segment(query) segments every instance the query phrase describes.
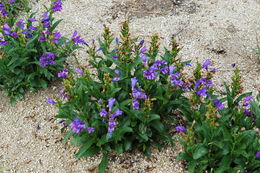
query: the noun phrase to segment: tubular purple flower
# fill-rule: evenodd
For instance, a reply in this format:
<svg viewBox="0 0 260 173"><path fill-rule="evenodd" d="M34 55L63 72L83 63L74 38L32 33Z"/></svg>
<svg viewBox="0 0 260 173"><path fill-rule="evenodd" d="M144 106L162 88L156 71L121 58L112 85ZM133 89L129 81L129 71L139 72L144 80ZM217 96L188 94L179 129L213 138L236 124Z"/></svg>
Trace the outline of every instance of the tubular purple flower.
<svg viewBox="0 0 260 173"><path fill-rule="evenodd" d="M114 114L116 118L118 116L119 116L123 114L123 113L124 112L119 109L117 109Z"/></svg>
<svg viewBox="0 0 260 173"><path fill-rule="evenodd" d="M113 82L120 81L121 80L120 77L115 77L110 80Z"/></svg>
<svg viewBox="0 0 260 173"><path fill-rule="evenodd" d="M29 29L31 31L38 29L36 28L38 27L30 26Z"/></svg>
<svg viewBox="0 0 260 173"><path fill-rule="evenodd" d="M257 151L256 156L258 158L260 158L260 151Z"/></svg>
<svg viewBox="0 0 260 173"><path fill-rule="evenodd" d="M144 41L145 40L141 40L138 45L138 47L143 45Z"/></svg>
<svg viewBox="0 0 260 173"><path fill-rule="evenodd" d="M177 85L181 87L183 86L184 82L183 81L174 79L175 80L171 80L171 83L175 85Z"/></svg>
<svg viewBox="0 0 260 173"><path fill-rule="evenodd" d="M55 54L51 52L47 52L43 54L40 58L40 66L44 67L48 64L51 65L55 64L54 57L55 59Z"/></svg>
<svg viewBox="0 0 260 173"><path fill-rule="evenodd" d="M118 56L114 55L111 57L114 59L118 59Z"/></svg>
<svg viewBox="0 0 260 173"><path fill-rule="evenodd" d="M140 58L142 59L142 62L146 64L147 60L147 55L145 54L140 54Z"/></svg>
<svg viewBox="0 0 260 173"><path fill-rule="evenodd" d="M63 69L63 70L58 73L58 77L61 78L67 78L69 73L68 69L66 68Z"/></svg>
<svg viewBox="0 0 260 173"><path fill-rule="evenodd" d="M57 103L54 99L50 98L47 98L46 103L51 104L57 104Z"/></svg>
<svg viewBox="0 0 260 173"><path fill-rule="evenodd" d="M29 21L31 22L35 22L38 21L34 18L29 18Z"/></svg>
<svg viewBox="0 0 260 173"><path fill-rule="evenodd" d="M224 109L224 104L218 100L213 100L214 105L219 109L221 110Z"/></svg>
<svg viewBox="0 0 260 173"><path fill-rule="evenodd" d="M18 38L20 36L16 33L18 32L13 32L9 35L15 38Z"/></svg>
<svg viewBox="0 0 260 173"><path fill-rule="evenodd" d="M86 130L87 130L89 134L94 132L96 130L92 127L87 127Z"/></svg>
<svg viewBox="0 0 260 173"><path fill-rule="evenodd" d="M131 79L131 84L132 90L133 90L137 82L138 81L136 77L132 78Z"/></svg>
<svg viewBox="0 0 260 173"><path fill-rule="evenodd" d="M98 114L102 117L105 117L108 113L104 108L102 108L100 113Z"/></svg>
<svg viewBox="0 0 260 173"><path fill-rule="evenodd" d="M148 98L146 94L142 92L141 92L134 88L132 94L134 98L139 99L147 99Z"/></svg>
<svg viewBox="0 0 260 173"><path fill-rule="evenodd" d="M80 68L76 68L75 71L76 73L80 75L84 75L84 73Z"/></svg>
<svg viewBox="0 0 260 173"><path fill-rule="evenodd" d="M13 29L6 23L4 23L3 28L5 30L9 30L9 31Z"/></svg>
<svg viewBox="0 0 260 173"><path fill-rule="evenodd" d="M146 78L146 79L150 80L154 80L156 78L157 72L156 72L153 70L144 70L143 72Z"/></svg>
<svg viewBox="0 0 260 173"><path fill-rule="evenodd" d="M4 46L8 44L8 41L0 41L0 46Z"/></svg>
<svg viewBox="0 0 260 173"><path fill-rule="evenodd" d="M202 66L202 68L207 69L208 69L208 66L212 64L211 63L209 59L205 60L205 61Z"/></svg>
<svg viewBox="0 0 260 173"><path fill-rule="evenodd" d="M249 106L249 101L253 99L253 97L249 94L244 98L243 102L243 106Z"/></svg>
<svg viewBox="0 0 260 173"><path fill-rule="evenodd" d="M40 35L39 37L39 41L42 42L46 41L45 40L45 36L44 35Z"/></svg>
<svg viewBox="0 0 260 173"><path fill-rule="evenodd" d="M24 29L25 26L22 19L20 19L16 24L16 26L21 27L19 28Z"/></svg>
<svg viewBox="0 0 260 173"><path fill-rule="evenodd" d="M119 76L121 75L120 71L116 69L114 72Z"/></svg>
<svg viewBox="0 0 260 173"><path fill-rule="evenodd" d="M161 67L160 72L165 75L169 72L167 71L169 71L168 66L166 66L162 68Z"/></svg>
<svg viewBox="0 0 260 173"><path fill-rule="evenodd" d="M108 132L113 132L115 130L116 122L114 120L110 120L108 123Z"/></svg>
<svg viewBox="0 0 260 173"><path fill-rule="evenodd" d="M139 110L139 103L137 99L132 99L132 105L134 110Z"/></svg>
<svg viewBox="0 0 260 173"><path fill-rule="evenodd" d="M176 129L176 131L180 131L184 132L188 131L182 126L177 126Z"/></svg>
<svg viewBox="0 0 260 173"><path fill-rule="evenodd" d="M85 127L85 122L84 121L80 121L80 119L78 118L74 118L73 122L70 124L70 128L71 127L73 132L78 134L79 133L83 131Z"/></svg>
<svg viewBox="0 0 260 173"><path fill-rule="evenodd" d="M207 91L206 88L203 88L196 92L197 95L203 96L207 95Z"/></svg>
<svg viewBox="0 0 260 173"><path fill-rule="evenodd" d="M114 98L109 98L108 103L108 107L110 112L111 111L115 101L117 100Z"/></svg>
<svg viewBox="0 0 260 173"><path fill-rule="evenodd" d="M176 67L171 65L170 67L169 65L169 73L170 75L173 74L173 73L176 68Z"/></svg>
<svg viewBox="0 0 260 173"><path fill-rule="evenodd" d="M243 111L245 115L250 116L251 114L251 112L249 110L245 109Z"/></svg>
<svg viewBox="0 0 260 173"><path fill-rule="evenodd" d="M146 46L145 46L139 50L139 54L143 53L148 51Z"/></svg>
<svg viewBox="0 0 260 173"><path fill-rule="evenodd" d="M55 1L54 2L54 6L52 8L53 12L61 11L62 9L62 1L61 0L57 0Z"/></svg>

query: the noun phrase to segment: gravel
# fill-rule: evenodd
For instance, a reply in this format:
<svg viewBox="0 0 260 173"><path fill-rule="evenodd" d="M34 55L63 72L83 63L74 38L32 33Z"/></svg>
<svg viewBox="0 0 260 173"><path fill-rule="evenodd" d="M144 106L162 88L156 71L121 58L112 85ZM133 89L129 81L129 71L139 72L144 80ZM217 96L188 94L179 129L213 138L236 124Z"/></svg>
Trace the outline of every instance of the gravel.
<svg viewBox="0 0 260 173"><path fill-rule="evenodd" d="M256 48L257 43L256 38L260 22L259 0L207 0L180 0L174 4L169 0L159 7L160 0L113 0L66 0L62 12L56 14L56 18L64 18L58 29L65 35L70 37L75 29L88 42L101 36L103 24L107 24L118 37L121 22L129 19L132 35L147 39L154 31L161 36L161 46L168 46L173 35L183 47L179 56L185 59L191 59L193 63L202 62L206 59L212 59L214 68L219 69L214 79L218 91L223 91L223 81L230 83L232 72L231 64L235 63L242 72L242 76L244 80L244 87L246 91L253 91L255 96L259 90L260 79L259 74L260 70L259 57L251 51ZM62 142L63 135L59 131L64 125L54 118L58 109L45 103L46 98L56 94L61 88L61 83L55 82L46 90L41 90L37 93L27 93L25 101L18 101L14 107L9 105L9 100L0 94L0 168L4 165L4 172L31 173L45 172L58 173L62 172L71 173L97 172L96 168L101 159L101 155L82 159L75 159L74 154L78 149ZM119 155L111 154L108 172L163 172L182 173L186 172L182 163L175 158L182 147L177 143L174 149L169 147L161 152L156 152L149 158L136 151ZM48 0L31 1L32 9L42 11L42 4L47 4ZM87 63L86 49L82 49L76 52L78 60L82 63ZM73 59L69 60L73 64Z"/></svg>

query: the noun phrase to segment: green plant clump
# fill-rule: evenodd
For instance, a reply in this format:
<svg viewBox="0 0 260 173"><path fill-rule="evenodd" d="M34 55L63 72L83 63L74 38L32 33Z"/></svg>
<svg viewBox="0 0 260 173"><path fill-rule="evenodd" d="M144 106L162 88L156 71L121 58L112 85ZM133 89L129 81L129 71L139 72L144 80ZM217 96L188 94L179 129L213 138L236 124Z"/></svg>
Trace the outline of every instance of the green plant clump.
<svg viewBox="0 0 260 173"><path fill-rule="evenodd" d="M217 173L235 173L239 172L252 173L259 171L260 167L260 140L259 136L260 120L260 114L259 95L257 100L254 100L250 93L242 93L241 78L239 74L239 70L235 69L232 79L232 84L230 87L226 85L226 95L221 97L214 93L214 88L206 84L204 78L210 75L208 72L202 72L199 64L194 72L195 84L192 88L193 92L190 100L191 102L191 108L188 114L185 114L188 121L187 123L189 127L185 132L186 134L184 138L180 140L186 152L179 154L179 158L188 161L188 169L190 173L201 173L205 171Z"/></svg>
<svg viewBox="0 0 260 173"><path fill-rule="evenodd" d="M157 148L161 150L164 143L173 144L172 138L169 134L169 129L174 120L173 113L174 111L183 107L184 103L189 101L183 95L184 91L188 87L183 79L183 70L189 63L183 62L176 57L179 49L174 39L172 42L172 48L169 50L165 49L165 54L159 57L159 37L155 34L151 36L151 41L149 49L144 44L144 40L138 42L137 39L130 36L128 23L126 22L122 25L121 35L121 39L114 39L108 28L105 29L102 40L99 40L99 49L96 48L95 42L88 48L88 53L91 58L90 63L93 70L89 71L88 67L79 66L75 71L71 71L63 75L65 88L58 95L53 98L48 98L47 102L58 106L59 110L58 118L66 119L71 128L69 129L65 138L67 140L72 137L71 144L77 146L81 146L76 156L78 158L91 156L99 152L103 152L103 157L98 170L103 173L108 161L108 153L113 150L120 153L137 148L142 151L147 155L151 155L151 148ZM68 71L67 68L63 71Z"/></svg>
<svg viewBox="0 0 260 173"><path fill-rule="evenodd" d="M6 21L0 31L2 35L0 38L0 88L4 90L5 95L10 96L12 104L17 99L22 99L26 90L36 91L38 87L46 88L48 83L59 78L57 76L58 71L62 70L66 59L75 49L79 48L78 44L85 44L84 40L79 37L75 31L72 38L70 39L64 37L57 31L54 30L62 20L55 21L53 15L56 12L61 10L61 4L55 1L51 3L51 8L46 8L46 12L38 20L34 17L36 13L32 13L25 22L21 19L17 21L13 18Z"/></svg>

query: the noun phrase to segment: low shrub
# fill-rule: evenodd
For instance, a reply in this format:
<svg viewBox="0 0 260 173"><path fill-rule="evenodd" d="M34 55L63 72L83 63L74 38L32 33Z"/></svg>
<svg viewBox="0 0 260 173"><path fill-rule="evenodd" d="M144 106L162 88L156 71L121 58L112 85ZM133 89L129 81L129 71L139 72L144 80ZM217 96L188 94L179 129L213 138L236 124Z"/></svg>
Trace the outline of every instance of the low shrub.
<svg viewBox="0 0 260 173"><path fill-rule="evenodd" d="M99 152L103 152L103 158L99 166L99 171L103 173L108 161L108 153L113 150L120 153L137 148L150 156L152 147L161 150L164 143L173 144L172 138L169 134L169 130L175 118L173 112L189 101L182 95L189 87L184 79L183 69L190 62L182 62L177 56L179 49L174 39L172 42L172 48L169 50L165 48L164 54L160 56L158 51L159 47L159 37L155 34L151 36L151 41L149 49L145 46L144 40L138 42L137 39L130 36L128 23L126 22L122 25L121 35L121 39L114 39L106 26L103 35L103 39L99 41L100 48L97 49L95 42L88 47L89 61L93 70L89 70L90 67L79 65L78 69L72 70L65 69L59 73L60 77L64 78L64 87L56 97L48 98L47 102L58 106L59 114L55 117L65 119L71 128L69 128L65 137L65 141L71 138L71 144L77 146L81 146L76 156L77 158L91 156Z"/></svg>
<svg viewBox="0 0 260 173"><path fill-rule="evenodd" d="M22 99L26 90L36 91L38 87L46 88L48 83L54 80L58 79L57 72L63 69L64 63L66 59L75 49L79 48L78 44L85 44L84 40L78 37L76 31L71 39L65 38L57 31L54 30L62 20L55 21L53 15L56 12L62 10L62 2L59 0L51 2L51 8L46 8L46 12L41 17L38 21L35 17L35 13L32 13L25 22L21 19L17 20L11 19L6 22L0 30L2 37L0 37L0 47L1 50L0 55L0 86L4 91L5 95L10 96L12 104L17 99Z"/></svg>
<svg viewBox="0 0 260 173"><path fill-rule="evenodd" d="M187 161L189 173L201 173L206 171L208 172L221 173L225 172L232 173L242 172L247 173L254 173L260 170L260 158L260 140L259 136L260 118L259 94L257 101L253 101L253 98L250 93L242 93L241 78L237 68L232 78L232 86L226 86L226 94L223 96L216 95L212 84L208 85L204 77L211 78L211 74L204 69L204 73L201 67L203 67L210 64L210 61L202 66L199 64L194 72L195 83L192 86L192 92L190 100L191 104L191 108L185 116L186 116L188 126L187 131L183 126L183 129L176 129L185 133L184 138L180 140L185 150L185 152L179 154L179 158Z"/></svg>

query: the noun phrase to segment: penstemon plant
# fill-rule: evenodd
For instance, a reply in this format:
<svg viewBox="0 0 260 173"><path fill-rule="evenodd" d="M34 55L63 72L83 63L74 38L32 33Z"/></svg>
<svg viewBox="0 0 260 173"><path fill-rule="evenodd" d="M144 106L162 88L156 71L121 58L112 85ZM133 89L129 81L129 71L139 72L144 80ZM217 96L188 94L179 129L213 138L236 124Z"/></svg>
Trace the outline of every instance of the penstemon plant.
<svg viewBox="0 0 260 173"><path fill-rule="evenodd" d="M49 82L58 79L57 72L63 69L64 63L67 57L76 49L80 47L79 44L86 44L75 31L72 38L70 39L64 37L57 31L55 29L62 20L55 21L53 15L56 12L61 11L62 7L62 1L57 0L52 2L50 8L46 8L46 12L38 20L34 17L36 13L32 13L25 22L21 19L17 20L11 19L6 22L0 30L2 37L0 37L0 86L4 91L6 96L10 96L11 102L12 103L17 99L22 99L26 90L36 91L38 87L46 88Z"/></svg>
<svg viewBox="0 0 260 173"><path fill-rule="evenodd" d="M232 83L230 87L226 85L226 95L220 99L214 92L213 84L210 79L212 78L212 73L208 71L208 66L212 63L208 60L202 65L198 65L194 72L194 82L191 83L191 91L192 91L190 100L191 104L191 109L187 111L186 117L188 126L188 130L183 127L176 130L186 134L184 138L180 140L185 150L185 152L179 154L179 158L188 161L188 169L190 173L201 173L206 171L208 172L221 173L225 172L234 173L240 172L251 173L259 171L260 159L260 137L259 139L260 116L259 95L257 100L253 101L254 100L250 93L242 93L243 89L241 85L241 78L239 74L239 70L236 67L232 79ZM213 69L212 72L217 71Z"/></svg>
<svg viewBox="0 0 260 173"><path fill-rule="evenodd" d="M174 121L173 111L180 108L188 101L183 94L189 87L183 79L184 74L183 70L185 66L189 65L189 62L183 62L176 56L180 49L174 39L172 42L172 50L165 49L165 54L159 57L159 38L157 34L151 35L151 43L149 49L145 46L144 40L138 42L137 39L130 36L128 23L126 21L122 26L120 39L114 39L109 29L105 27L103 35L103 39L99 41L100 48L98 48L93 40L92 46L88 46L88 53L91 58L89 61L93 70L81 65L74 70L70 70L66 67L58 73L59 77L64 78L64 87L56 97L46 99L48 103L57 105L59 109L59 114L55 117L65 119L68 126L65 141L71 139L71 145L81 146L76 156L78 158L91 156L99 152L103 152L103 158L99 166L99 172L103 172L108 162L108 153L113 150L120 153L137 148L149 156L151 153L151 148L157 147L161 151L163 143L173 144L172 138L169 134L169 130Z"/></svg>

